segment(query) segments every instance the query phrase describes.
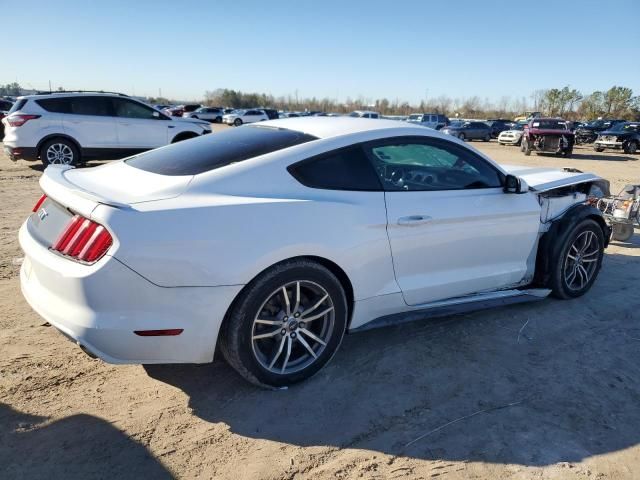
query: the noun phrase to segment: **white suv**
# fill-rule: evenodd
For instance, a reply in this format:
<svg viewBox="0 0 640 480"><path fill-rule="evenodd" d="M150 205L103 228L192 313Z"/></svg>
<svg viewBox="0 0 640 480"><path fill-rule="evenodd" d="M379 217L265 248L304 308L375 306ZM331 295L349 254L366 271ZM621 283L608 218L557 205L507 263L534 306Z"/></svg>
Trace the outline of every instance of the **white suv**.
<svg viewBox="0 0 640 480"><path fill-rule="evenodd" d="M7 116L2 120L5 126L4 148L10 159L41 160L44 165L55 164L75 165L89 158L118 158L212 132L209 123L201 120L167 116L144 103L122 94L78 92L59 92L19 97Z"/></svg>

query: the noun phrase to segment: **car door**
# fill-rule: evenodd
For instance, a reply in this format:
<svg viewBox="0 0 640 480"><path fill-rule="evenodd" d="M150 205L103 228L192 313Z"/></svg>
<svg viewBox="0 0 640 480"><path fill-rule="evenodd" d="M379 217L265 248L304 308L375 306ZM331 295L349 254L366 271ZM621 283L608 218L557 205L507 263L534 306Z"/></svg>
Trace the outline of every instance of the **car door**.
<svg viewBox="0 0 640 480"><path fill-rule="evenodd" d="M168 143L169 128L174 126L172 121L153 109L133 100L125 98L112 98L116 119L119 146L124 149L148 149L162 146Z"/></svg>
<svg viewBox="0 0 640 480"><path fill-rule="evenodd" d="M75 139L83 149L104 149L117 148L118 140L116 124L109 98L105 96L95 96L84 95L75 97L61 97L60 100L65 103L61 117L63 128L66 134Z"/></svg>
<svg viewBox="0 0 640 480"><path fill-rule="evenodd" d="M382 178L388 217L388 230L396 278L407 304L418 305L479 292L501 289L522 282L530 270L528 266L537 243L540 209L534 194L506 194L501 187L503 175L489 162L471 150L448 140L420 137L402 137L367 145L366 150Z"/></svg>

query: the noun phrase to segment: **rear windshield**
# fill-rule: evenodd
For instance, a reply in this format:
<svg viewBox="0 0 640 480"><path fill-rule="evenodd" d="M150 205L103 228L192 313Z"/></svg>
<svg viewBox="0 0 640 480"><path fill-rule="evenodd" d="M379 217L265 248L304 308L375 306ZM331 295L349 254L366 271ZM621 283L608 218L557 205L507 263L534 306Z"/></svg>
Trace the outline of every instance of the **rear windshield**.
<svg viewBox="0 0 640 480"><path fill-rule="evenodd" d="M301 132L286 129L261 126L244 126L176 143L167 147L139 154L124 161L129 165L150 172L169 176L192 175L199 174L258 156L311 141L318 138Z"/></svg>
<svg viewBox="0 0 640 480"><path fill-rule="evenodd" d="M14 103L12 107L9 111L9 113L13 113L23 108L26 103L27 103L27 99L19 99Z"/></svg>

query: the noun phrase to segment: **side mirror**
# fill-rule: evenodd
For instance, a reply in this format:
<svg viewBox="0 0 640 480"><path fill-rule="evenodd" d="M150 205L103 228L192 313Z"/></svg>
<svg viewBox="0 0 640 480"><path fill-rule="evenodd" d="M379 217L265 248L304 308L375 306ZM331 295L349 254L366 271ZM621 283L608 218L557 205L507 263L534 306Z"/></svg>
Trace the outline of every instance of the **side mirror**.
<svg viewBox="0 0 640 480"><path fill-rule="evenodd" d="M520 194L527 193L529 189L528 184L523 179L510 174L505 177L504 192L507 193Z"/></svg>

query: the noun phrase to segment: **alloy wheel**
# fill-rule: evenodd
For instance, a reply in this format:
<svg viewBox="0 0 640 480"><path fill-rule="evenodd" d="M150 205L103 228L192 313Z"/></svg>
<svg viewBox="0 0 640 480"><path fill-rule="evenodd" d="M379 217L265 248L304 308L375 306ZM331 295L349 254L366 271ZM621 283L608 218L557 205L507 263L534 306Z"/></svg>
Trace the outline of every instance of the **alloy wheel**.
<svg viewBox="0 0 640 480"><path fill-rule="evenodd" d="M259 310L253 321L251 336L253 354L262 367L272 373L284 375L300 371L312 365L324 351L332 335L335 323L335 310L333 302L327 291L315 282L301 280L288 283L270 294Z"/></svg>
<svg viewBox="0 0 640 480"><path fill-rule="evenodd" d="M46 157L48 164L69 165L73 163L73 152L69 146L65 144L61 143L54 143L48 147L46 153Z"/></svg>
<svg viewBox="0 0 640 480"><path fill-rule="evenodd" d="M597 267L600 253L600 243L598 238L593 231L587 230L578 235L570 247L565 258L564 271L564 277L566 285L570 290L577 291L581 290L588 285L597 271Z"/></svg>

